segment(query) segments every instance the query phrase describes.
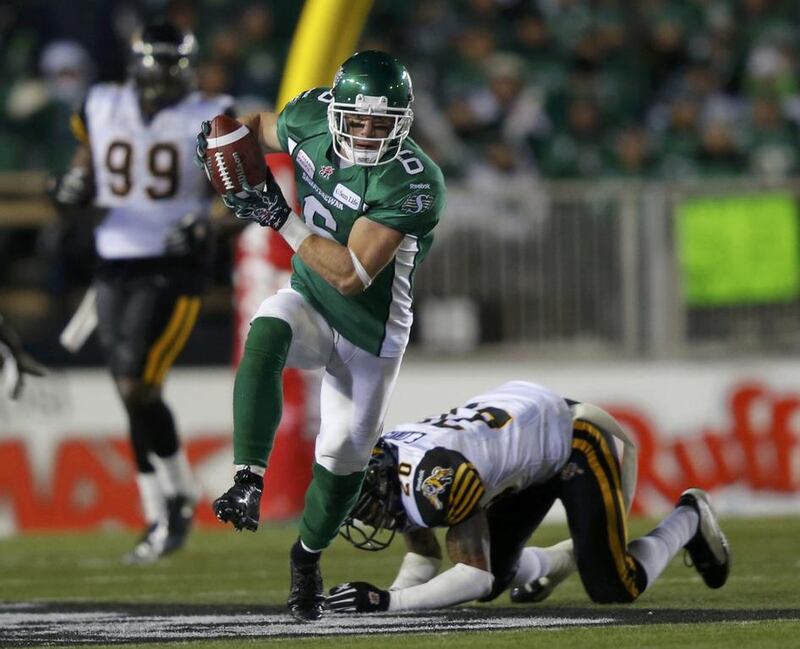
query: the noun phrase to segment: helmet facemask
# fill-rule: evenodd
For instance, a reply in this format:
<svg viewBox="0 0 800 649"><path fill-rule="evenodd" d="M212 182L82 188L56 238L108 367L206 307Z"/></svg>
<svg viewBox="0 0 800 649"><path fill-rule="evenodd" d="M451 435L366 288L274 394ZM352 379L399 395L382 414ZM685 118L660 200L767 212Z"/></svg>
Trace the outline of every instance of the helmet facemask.
<svg viewBox="0 0 800 649"><path fill-rule="evenodd" d="M369 551L383 550L390 545L396 533L406 531L411 528L400 497L400 489L395 462L391 452L382 442L375 448L367 470L359 497L341 527L339 534L357 548Z"/></svg>
<svg viewBox="0 0 800 649"><path fill-rule="evenodd" d="M413 112L410 106L397 108L389 106L386 96L373 96L358 94L354 103L332 101L328 108L328 123L332 136L334 152L346 161L359 166L378 166L392 161L399 155L403 142L409 134L413 118ZM367 119L371 120L373 136L365 136L351 132L351 123L362 123Z"/></svg>
<svg viewBox="0 0 800 649"><path fill-rule="evenodd" d="M139 38L132 43L132 61L130 71L143 112L151 115L168 106L175 104L195 88L195 73L194 60L196 53L196 45L193 35L187 34L180 43L150 41Z"/></svg>

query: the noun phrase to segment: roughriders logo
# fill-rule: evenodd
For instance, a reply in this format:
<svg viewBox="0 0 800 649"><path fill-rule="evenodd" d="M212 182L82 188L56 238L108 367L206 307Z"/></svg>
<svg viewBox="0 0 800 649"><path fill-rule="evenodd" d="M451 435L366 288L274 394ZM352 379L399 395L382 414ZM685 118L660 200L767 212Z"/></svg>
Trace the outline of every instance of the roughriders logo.
<svg viewBox="0 0 800 649"><path fill-rule="evenodd" d="M443 507L439 497L453 481L453 469L436 466L433 470L430 476L423 480L419 488L419 490L437 511L441 511Z"/></svg>
<svg viewBox="0 0 800 649"><path fill-rule="evenodd" d="M432 206L434 199L433 195L421 193L417 193L407 196L400 208L402 212L412 214L418 214L428 209Z"/></svg>
<svg viewBox="0 0 800 649"><path fill-rule="evenodd" d="M319 170L320 176L327 180L331 178L335 170L334 166L328 165L323 165Z"/></svg>

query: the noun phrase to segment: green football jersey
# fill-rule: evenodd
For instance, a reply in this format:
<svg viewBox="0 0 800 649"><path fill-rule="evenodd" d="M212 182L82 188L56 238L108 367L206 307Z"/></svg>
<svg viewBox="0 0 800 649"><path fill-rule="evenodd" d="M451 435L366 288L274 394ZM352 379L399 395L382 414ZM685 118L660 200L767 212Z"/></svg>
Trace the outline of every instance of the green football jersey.
<svg viewBox="0 0 800 649"><path fill-rule="evenodd" d="M302 217L315 234L333 239L346 246L354 222L362 216L404 233L404 238L394 258L375 278L369 288L357 295L343 296L296 255L293 259L292 287L304 296L335 330L351 342L377 356L392 357L402 355L407 344L412 321L412 293L415 270L427 254L433 239L433 230L445 206L446 192L441 169L410 139L406 139L398 158L389 163L373 167L355 166L339 168L327 122L327 110L331 95L328 88L315 88L300 95L287 105L279 116L277 130L281 146L293 158L297 191Z"/></svg>

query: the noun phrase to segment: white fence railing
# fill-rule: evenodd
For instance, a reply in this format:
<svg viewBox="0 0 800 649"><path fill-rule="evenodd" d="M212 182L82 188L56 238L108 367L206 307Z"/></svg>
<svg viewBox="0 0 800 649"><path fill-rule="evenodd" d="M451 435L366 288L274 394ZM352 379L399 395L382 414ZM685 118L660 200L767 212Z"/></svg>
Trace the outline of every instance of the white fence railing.
<svg viewBox="0 0 800 649"><path fill-rule="evenodd" d="M452 185L446 215L437 231L436 243L415 281L419 319L418 338L429 350L464 351L483 344L523 345L546 353L551 349L562 355L683 356L698 354L783 353L800 347L800 300L796 297L702 305L686 301L686 270L681 268L676 230L678 208L699 197L718 199L779 194L797 197L797 185L768 186L739 181L676 186L658 183L594 182L516 184L478 192L467 186Z"/></svg>

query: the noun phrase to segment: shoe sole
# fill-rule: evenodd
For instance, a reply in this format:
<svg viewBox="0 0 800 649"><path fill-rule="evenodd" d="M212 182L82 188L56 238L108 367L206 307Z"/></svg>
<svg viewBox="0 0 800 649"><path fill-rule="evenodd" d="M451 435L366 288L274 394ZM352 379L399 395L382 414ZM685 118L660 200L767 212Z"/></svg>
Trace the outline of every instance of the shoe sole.
<svg viewBox="0 0 800 649"><path fill-rule="evenodd" d="M706 584L709 588L716 589L722 587L726 582L729 576L731 560L731 552L729 542L719 526L716 516L706 492L695 487L682 492L678 505L692 506L697 512L699 517L697 533L685 546L697 569ZM711 564L698 562L695 555L699 552L703 554L710 554Z"/></svg>
<svg viewBox="0 0 800 649"><path fill-rule="evenodd" d="M321 607L315 607L311 609L300 609L297 605L293 606L289 605L289 610L292 617L298 621L303 622L317 621L323 617L323 612Z"/></svg>
<svg viewBox="0 0 800 649"><path fill-rule="evenodd" d="M212 506L217 519L224 523L231 523L237 531L245 530L254 532L257 531L259 523L250 517L247 517L240 508L229 505L225 505L215 502Z"/></svg>

